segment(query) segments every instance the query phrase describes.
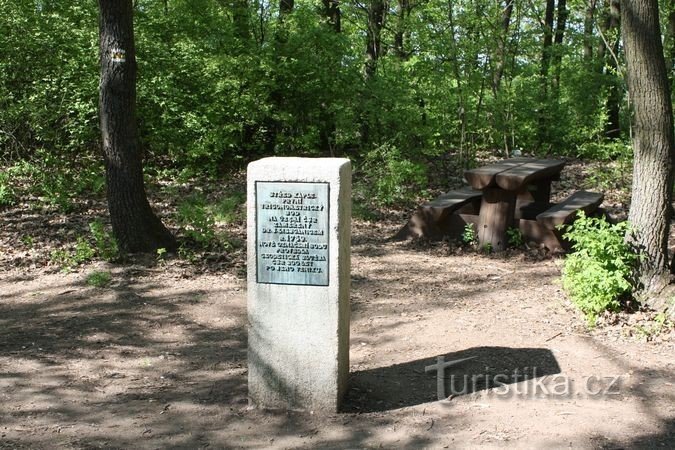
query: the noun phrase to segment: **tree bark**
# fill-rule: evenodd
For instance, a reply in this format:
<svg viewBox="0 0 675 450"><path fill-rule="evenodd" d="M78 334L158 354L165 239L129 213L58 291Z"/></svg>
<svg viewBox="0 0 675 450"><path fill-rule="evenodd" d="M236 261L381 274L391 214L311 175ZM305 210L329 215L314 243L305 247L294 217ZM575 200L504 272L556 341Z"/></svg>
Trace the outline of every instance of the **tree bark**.
<svg viewBox="0 0 675 450"><path fill-rule="evenodd" d="M607 62L610 77L608 96L606 106L608 117L605 127L605 133L608 138L613 139L619 139L621 134L620 119L620 105L622 98L622 90L619 79L618 72L617 58L619 52L621 17L620 11L621 7L620 0L610 0L607 33L608 44L611 44L611 53Z"/></svg>
<svg viewBox="0 0 675 450"><path fill-rule="evenodd" d="M585 12L584 21L584 60L588 63L592 62L593 56L593 36L594 20L596 5L596 0L589 0L587 8Z"/></svg>
<svg viewBox="0 0 675 450"><path fill-rule="evenodd" d="M543 28L543 41L540 74L541 91L540 96L540 104L538 114L538 143L540 146L549 140L550 111L549 104L549 91L548 87L553 43L553 32L555 8L555 0L547 0Z"/></svg>
<svg viewBox="0 0 675 450"><path fill-rule="evenodd" d="M378 60L381 55L381 34L384 26L385 10L385 2L382 0L372 0L368 7L368 25L366 40L366 52L365 75L366 82L375 76L377 69L377 64Z"/></svg>
<svg viewBox="0 0 675 450"><path fill-rule="evenodd" d="M175 239L153 212L148 202L144 185L142 163L138 139L135 105L136 101L136 66L133 27L133 9L131 0L99 0L100 64L101 62L99 106L103 156L105 164L108 206L114 235L120 247L129 252L153 252L160 248L171 250L177 248Z"/></svg>
<svg viewBox="0 0 675 450"><path fill-rule="evenodd" d="M329 110L328 102L322 102L320 106L320 120L319 145L323 154L331 157L335 157L337 152L336 137L337 131L336 118L334 113ZM323 4L323 9L322 14L330 30L337 35L341 32L341 11L339 5L339 0L322 0Z"/></svg>
<svg viewBox="0 0 675 450"><path fill-rule="evenodd" d="M404 44L406 32L406 17L409 16L411 8L409 0L398 0L396 27L394 34L394 52L397 57L401 59L407 59L408 55L404 48Z"/></svg>
<svg viewBox="0 0 675 450"><path fill-rule="evenodd" d="M673 114L667 72L663 50L659 22L659 12L657 0L623 0L621 7L622 35L625 49L628 87L633 107L633 129L634 172L629 220L633 230L627 239L642 255L638 265L637 275L640 283L639 291L646 295L659 292L669 281L667 244L671 218L672 174L675 139L673 132Z"/></svg>
<svg viewBox="0 0 675 450"><path fill-rule="evenodd" d="M323 4L323 13L326 20L329 25L330 25L334 32L339 33L341 32L341 11L339 5L339 0L322 0Z"/></svg>
<svg viewBox="0 0 675 450"><path fill-rule="evenodd" d="M670 68L669 74L671 85L671 94L673 89L675 89L675 0L670 0L669 4L668 23L668 31L666 36L667 56L670 60L669 66Z"/></svg>
<svg viewBox="0 0 675 450"><path fill-rule="evenodd" d="M568 12L566 5L566 0L558 0L556 24L554 38L554 51L552 57L555 70L553 85L556 97L558 96L560 80L562 55L563 51L562 43L563 43L567 20Z"/></svg>
<svg viewBox="0 0 675 450"><path fill-rule="evenodd" d="M243 43L249 42L251 38L251 33L249 19L249 7L248 0L233 0L230 2L225 2L229 9L231 10L235 37L239 39Z"/></svg>
<svg viewBox="0 0 675 450"><path fill-rule="evenodd" d="M492 83L493 92L496 96L499 90L505 67L506 61L507 45L509 38L509 29L515 0L506 0L506 4L502 11L501 33L499 37L495 59L496 60Z"/></svg>

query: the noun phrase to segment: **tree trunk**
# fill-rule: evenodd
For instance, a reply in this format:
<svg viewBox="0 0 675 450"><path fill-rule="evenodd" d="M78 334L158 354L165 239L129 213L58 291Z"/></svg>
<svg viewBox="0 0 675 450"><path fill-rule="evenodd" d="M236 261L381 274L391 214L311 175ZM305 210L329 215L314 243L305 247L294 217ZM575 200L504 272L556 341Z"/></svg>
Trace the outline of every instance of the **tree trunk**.
<svg viewBox="0 0 675 450"><path fill-rule="evenodd" d="M246 43L250 41L251 37L251 33L249 19L249 7L248 0L232 0L232 2L225 2L227 6L231 9L232 14L235 38L238 38L241 43Z"/></svg>
<svg viewBox="0 0 675 450"><path fill-rule="evenodd" d="M538 115L538 144L541 145L549 141L549 128L550 120L549 116L550 112L548 87L549 79L549 71L551 62L553 38L553 33L555 6L555 0L547 0L543 28L544 35L543 40L542 54L540 72L541 93L540 94L540 105Z"/></svg>
<svg viewBox="0 0 675 450"><path fill-rule="evenodd" d="M622 89L618 74L618 67L616 58L618 57L620 38L621 15L620 11L621 7L620 0L610 0L607 32L608 45L611 45L611 52L607 64L609 71L610 80L608 96L606 106L608 115L608 119L605 128L605 133L608 138L613 139L619 139L621 134L620 123L620 105L622 98Z"/></svg>
<svg viewBox="0 0 675 450"><path fill-rule="evenodd" d="M554 39L553 64L555 68L555 75L553 81L553 85L557 101L557 99L559 88L562 56L563 52L563 45L564 36L568 14L568 11L566 5L566 0L558 0L556 25Z"/></svg>
<svg viewBox="0 0 675 450"><path fill-rule="evenodd" d="M621 7L622 35L625 48L628 86L634 112L633 119L634 135L633 139L634 161L634 173L629 218L633 231L627 239L643 256L639 261L637 274L641 293L652 294L659 292L669 281L667 246L670 224L672 190L672 173L675 138L673 132L673 114L667 72L661 39L658 4L656 0L623 0Z"/></svg>
<svg viewBox="0 0 675 450"><path fill-rule="evenodd" d="M133 27L133 9L131 0L99 0L100 59L101 63L99 104L103 154L105 163L108 204L114 235L122 249L131 252L153 252L160 248L171 250L176 249L176 241L153 212L148 202L144 186L142 164L138 140L135 106L136 100L136 66Z"/></svg>
<svg viewBox="0 0 675 450"><path fill-rule="evenodd" d="M593 56L593 29L596 4L596 0L590 0L585 12L584 21L584 60L588 63L592 62Z"/></svg>
<svg viewBox="0 0 675 450"><path fill-rule="evenodd" d="M509 30L513 8L515 0L506 0L506 4L502 11L502 20L501 33L499 37L495 59L495 68L493 73L492 88L495 95L498 93L503 75L506 62L506 57L507 43L509 39Z"/></svg>
<svg viewBox="0 0 675 450"><path fill-rule="evenodd" d="M335 157L337 152L336 140L337 128L335 114L329 110L328 102L322 102L320 106L320 120L319 145L323 154L331 157ZM328 26L336 35L341 33L341 11L339 7L339 0L323 0L323 16Z"/></svg>
<svg viewBox="0 0 675 450"><path fill-rule="evenodd" d="M382 0L372 0L368 7L368 26L366 40L366 52L365 75L366 81L373 78L377 70L377 62L381 54L381 35L384 24L385 10L385 2Z"/></svg>
<svg viewBox="0 0 675 450"><path fill-rule="evenodd" d="M396 28L394 35L394 52L397 57L401 59L406 59L408 56L406 51L405 53L404 45L406 25L406 18L410 13L410 5L409 0L398 0Z"/></svg>
<svg viewBox="0 0 675 450"><path fill-rule="evenodd" d="M675 0L670 0L669 4L668 23L668 29L666 38L667 58L670 60L669 65L670 69L669 73L671 85L671 90L675 88Z"/></svg>
<svg viewBox="0 0 675 450"><path fill-rule="evenodd" d="M334 32L339 33L341 32L341 11L339 5L339 0L322 0L324 9L323 13L326 20L329 25L330 25Z"/></svg>

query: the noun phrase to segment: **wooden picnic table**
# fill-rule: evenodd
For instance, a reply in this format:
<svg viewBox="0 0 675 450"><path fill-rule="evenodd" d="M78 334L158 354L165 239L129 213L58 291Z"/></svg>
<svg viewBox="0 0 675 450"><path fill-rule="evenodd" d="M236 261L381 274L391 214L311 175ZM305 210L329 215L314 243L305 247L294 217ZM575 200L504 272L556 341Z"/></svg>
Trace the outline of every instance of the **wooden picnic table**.
<svg viewBox="0 0 675 450"><path fill-rule="evenodd" d="M488 247L495 251L504 250L508 244L507 230L514 225L514 220L521 218L521 211L531 205L539 203L548 205L550 201L551 182L558 179L565 164L564 161L552 159L514 158L493 164L465 171L465 178L473 189L482 191L482 197L477 226L479 246Z"/></svg>
<svg viewBox="0 0 675 450"><path fill-rule="evenodd" d="M551 251L559 251L568 248L569 243L563 239L559 226L572 223L580 211L590 214L602 214L603 193L581 191L575 192L566 199L556 204L551 203L551 182L558 179L564 166L564 161L552 159L515 158L465 171L465 177L470 185L444 193L434 199L419 206L410 219L392 238L399 240L411 238L424 238L435 240L447 237L457 239L463 236L468 225L477 231L479 244L484 248L488 247L493 251L500 251L508 247L508 228L518 229L525 243L533 243L544 246Z"/></svg>

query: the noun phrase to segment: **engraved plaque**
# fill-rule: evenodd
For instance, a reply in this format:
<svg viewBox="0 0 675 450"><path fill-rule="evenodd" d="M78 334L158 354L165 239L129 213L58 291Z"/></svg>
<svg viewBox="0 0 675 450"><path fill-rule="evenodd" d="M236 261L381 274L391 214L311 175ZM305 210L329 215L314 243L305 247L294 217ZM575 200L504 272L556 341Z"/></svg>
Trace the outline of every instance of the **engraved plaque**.
<svg viewBox="0 0 675 450"><path fill-rule="evenodd" d="M256 231L257 283L323 286L328 286L329 252L329 183L293 182L265 182L259 181L255 183L257 227Z"/></svg>

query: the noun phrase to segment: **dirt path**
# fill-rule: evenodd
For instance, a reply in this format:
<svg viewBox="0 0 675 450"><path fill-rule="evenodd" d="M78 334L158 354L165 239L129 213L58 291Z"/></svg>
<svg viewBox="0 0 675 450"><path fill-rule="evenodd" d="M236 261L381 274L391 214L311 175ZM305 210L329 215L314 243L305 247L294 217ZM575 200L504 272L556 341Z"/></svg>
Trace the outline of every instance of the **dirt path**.
<svg viewBox="0 0 675 450"><path fill-rule="evenodd" d="M5 270L0 279L0 448L472 448L476 447L549 448L671 448L675 447L675 348L672 340L655 344L601 330L589 332L558 286L559 261L514 255L501 258L454 252L443 245L425 246L385 242L395 225L355 223L352 268L351 386L343 413L323 417L309 413L264 412L247 409L246 382L245 282L235 271L197 275L170 265L105 266L113 273L113 283L107 288L88 287L84 276L99 265L71 275ZM438 401L436 372L424 372L441 355L446 361L474 357L446 370L445 400Z"/></svg>

